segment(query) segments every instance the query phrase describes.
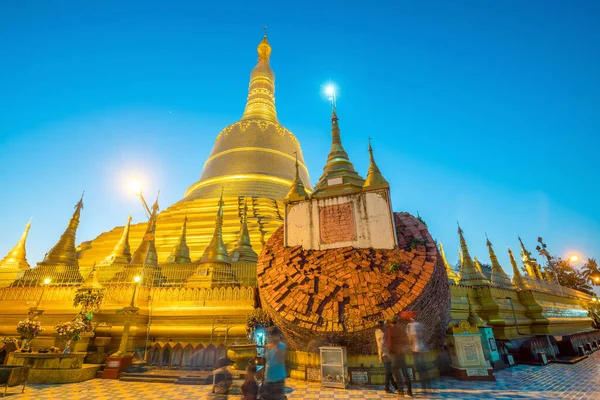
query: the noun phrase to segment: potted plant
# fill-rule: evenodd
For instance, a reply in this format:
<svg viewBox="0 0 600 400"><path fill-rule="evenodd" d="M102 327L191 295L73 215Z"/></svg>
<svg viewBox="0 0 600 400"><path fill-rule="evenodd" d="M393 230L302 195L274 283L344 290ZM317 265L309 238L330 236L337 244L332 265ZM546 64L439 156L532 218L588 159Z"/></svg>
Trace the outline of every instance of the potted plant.
<svg viewBox="0 0 600 400"><path fill-rule="evenodd" d="M78 318L79 316L73 320L69 322L59 323L55 328L56 332L56 336L58 339L65 340L65 348L62 354L69 354L72 341L81 339L82 333L86 331L87 325L82 318Z"/></svg>
<svg viewBox="0 0 600 400"><path fill-rule="evenodd" d="M31 352L30 346L31 340L33 340L38 334L44 330L41 326L41 322L35 318L31 319L27 318L27 319L20 321L17 325L16 329L19 334L21 339L23 340L21 348L21 352Z"/></svg>

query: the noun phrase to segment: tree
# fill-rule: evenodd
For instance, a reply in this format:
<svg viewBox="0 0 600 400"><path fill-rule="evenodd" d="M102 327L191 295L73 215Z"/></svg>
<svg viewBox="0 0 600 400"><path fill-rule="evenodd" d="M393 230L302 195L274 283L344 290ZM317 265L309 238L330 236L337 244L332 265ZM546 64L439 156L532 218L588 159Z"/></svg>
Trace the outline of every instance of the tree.
<svg viewBox="0 0 600 400"><path fill-rule="evenodd" d="M595 258L588 258L586 262L583 266L581 271L583 276L591 281L593 285L600 286L600 271L596 262Z"/></svg>
<svg viewBox="0 0 600 400"><path fill-rule="evenodd" d="M558 279L560 285L587 293L593 295L594 293L591 286L589 285L589 281L582 272L577 270L570 264L569 260L564 260L560 258L557 258L554 267L554 271Z"/></svg>
<svg viewBox="0 0 600 400"><path fill-rule="evenodd" d="M556 277L557 283L565 287L581 291L593 295L594 293L591 286L588 284L589 278L586 277L583 272L577 270L571 266L570 261L561 259L551 255L547 249L547 245L543 241L542 237L538 237L538 242L541 244L536 247L536 249L540 255L546 258L547 262L547 267L552 276Z"/></svg>

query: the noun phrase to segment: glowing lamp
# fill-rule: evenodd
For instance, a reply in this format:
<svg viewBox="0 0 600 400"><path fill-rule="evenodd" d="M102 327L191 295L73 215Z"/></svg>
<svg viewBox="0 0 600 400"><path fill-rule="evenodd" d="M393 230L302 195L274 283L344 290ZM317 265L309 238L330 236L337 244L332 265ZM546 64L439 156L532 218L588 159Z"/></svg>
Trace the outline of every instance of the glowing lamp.
<svg viewBox="0 0 600 400"><path fill-rule="evenodd" d="M129 182L129 187L132 193L133 193L136 195L140 195L142 187L140 182L136 180Z"/></svg>
<svg viewBox="0 0 600 400"><path fill-rule="evenodd" d="M579 257L577 255L574 255L570 256L569 260L574 263L577 263L579 261Z"/></svg>
<svg viewBox="0 0 600 400"><path fill-rule="evenodd" d="M51 281L51 279L49 278L45 278L44 281L43 281L45 285L48 285Z"/></svg>
<svg viewBox="0 0 600 400"><path fill-rule="evenodd" d="M332 84L328 84L327 86L326 84L325 91L326 95L330 96L328 97L332 97L335 95L336 89L335 91L335 86Z"/></svg>
<svg viewBox="0 0 600 400"><path fill-rule="evenodd" d="M134 280L135 283L139 283L141 279L141 277L139 276L135 276L133 280Z"/></svg>

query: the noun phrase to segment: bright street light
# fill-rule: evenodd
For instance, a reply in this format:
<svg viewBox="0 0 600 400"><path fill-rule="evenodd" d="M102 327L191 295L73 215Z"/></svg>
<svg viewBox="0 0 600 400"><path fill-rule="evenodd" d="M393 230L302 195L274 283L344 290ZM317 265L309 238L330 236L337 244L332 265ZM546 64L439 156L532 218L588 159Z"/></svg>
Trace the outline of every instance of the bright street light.
<svg viewBox="0 0 600 400"><path fill-rule="evenodd" d="M44 282L44 285L48 285L51 281L51 279L49 278L45 278L43 282Z"/></svg>
<svg viewBox="0 0 600 400"><path fill-rule="evenodd" d="M133 280L134 280L135 283L139 283L141 279L141 277L139 276L135 276Z"/></svg>
<svg viewBox="0 0 600 400"><path fill-rule="evenodd" d="M577 263L579 261L579 257L576 255L571 255L569 258L569 260L573 263Z"/></svg>

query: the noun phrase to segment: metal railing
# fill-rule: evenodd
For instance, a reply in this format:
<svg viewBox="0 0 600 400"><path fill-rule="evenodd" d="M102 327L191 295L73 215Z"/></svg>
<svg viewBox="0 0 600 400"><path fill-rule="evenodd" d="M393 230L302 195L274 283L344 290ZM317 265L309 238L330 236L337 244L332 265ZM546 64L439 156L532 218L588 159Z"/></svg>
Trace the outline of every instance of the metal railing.
<svg viewBox="0 0 600 400"><path fill-rule="evenodd" d="M97 265L96 269L99 282L105 286L130 286L136 276L140 277L140 286L147 287L184 287L189 278L193 275L198 266L197 262L188 264L160 264L156 266L138 264L116 265L105 266ZM86 267L54 265L40 265L29 270L23 271L0 271L0 288L28 288L43 287L45 279L50 279L50 287L76 287L82 284L91 271L91 266ZM250 263L233 263L231 273L226 274L215 270L219 286L256 286L256 264Z"/></svg>

